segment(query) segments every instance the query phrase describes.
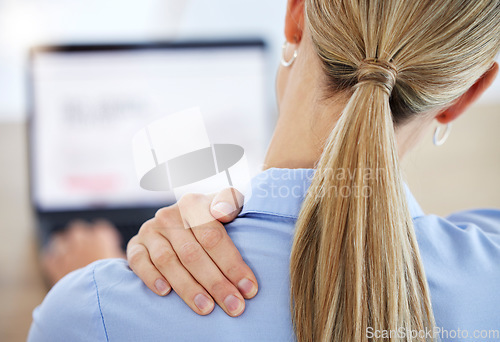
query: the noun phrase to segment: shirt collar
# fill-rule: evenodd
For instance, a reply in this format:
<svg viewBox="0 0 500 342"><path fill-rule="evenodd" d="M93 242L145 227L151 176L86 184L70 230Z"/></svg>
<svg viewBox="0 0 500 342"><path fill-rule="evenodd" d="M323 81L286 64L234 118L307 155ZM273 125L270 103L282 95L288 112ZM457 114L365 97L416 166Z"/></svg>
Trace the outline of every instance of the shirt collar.
<svg viewBox="0 0 500 342"><path fill-rule="evenodd" d="M271 168L260 173L252 179L251 192L249 199L247 194L240 216L249 213L266 213L274 215L296 219L315 172L315 169L293 169ZM410 213L413 218L425 215L423 211L406 184L404 184Z"/></svg>

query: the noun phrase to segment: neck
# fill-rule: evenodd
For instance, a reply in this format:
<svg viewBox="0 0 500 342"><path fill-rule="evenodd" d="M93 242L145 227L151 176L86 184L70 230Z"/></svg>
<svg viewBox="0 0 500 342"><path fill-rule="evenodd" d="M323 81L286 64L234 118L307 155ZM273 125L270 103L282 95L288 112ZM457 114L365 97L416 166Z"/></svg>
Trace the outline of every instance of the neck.
<svg viewBox="0 0 500 342"><path fill-rule="evenodd" d="M306 101L306 96L301 97L296 97L296 100L281 109L280 114L271 143L269 147L265 162L265 168L275 167L284 168L314 168L321 155L325 142L334 126L338 117L343 109L340 105L334 106L329 110L321 110L315 106L313 102Z"/></svg>
<svg viewBox="0 0 500 342"><path fill-rule="evenodd" d="M286 168L314 168L321 155L325 141L333 128L345 105L346 101L339 96L325 101L320 98L326 92L320 85L324 75L319 60L316 55L311 55L310 49L302 48L306 45L303 41L299 47L299 56L292 66L287 68L280 67L277 78L279 111L280 113L273 137L266 156L264 169L273 167Z"/></svg>

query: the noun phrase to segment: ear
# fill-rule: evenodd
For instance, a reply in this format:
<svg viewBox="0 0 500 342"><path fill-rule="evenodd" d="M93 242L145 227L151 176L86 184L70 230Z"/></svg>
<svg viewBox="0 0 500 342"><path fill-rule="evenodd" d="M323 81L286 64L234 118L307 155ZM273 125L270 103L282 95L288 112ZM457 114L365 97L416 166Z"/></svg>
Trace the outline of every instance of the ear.
<svg viewBox="0 0 500 342"><path fill-rule="evenodd" d="M454 120L463 113L464 113L469 106L476 101L493 82L497 75L499 70L498 63L494 62L491 68L487 71L462 95L449 107L442 111L436 116L436 120L443 124L447 124Z"/></svg>
<svg viewBox="0 0 500 342"><path fill-rule="evenodd" d="M295 44L299 43L301 41L304 25L304 0L288 0L286 16L285 25L285 36L288 42Z"/></svg>

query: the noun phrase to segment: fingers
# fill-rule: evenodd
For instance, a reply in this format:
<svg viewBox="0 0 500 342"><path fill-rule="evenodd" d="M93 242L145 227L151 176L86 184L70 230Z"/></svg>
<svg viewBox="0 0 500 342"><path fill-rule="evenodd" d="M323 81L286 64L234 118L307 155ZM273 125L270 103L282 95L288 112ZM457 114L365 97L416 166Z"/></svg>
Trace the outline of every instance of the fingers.
<svg viewBox="0 0 500 342"><path fill-rule="evenodd" d="M120 244L122 240L122 237L116 228L108 221L103 219L101 219L94 221L92 228L97 231L104 236L108 238L116 241Z"/></svg>
<svg viewBox="0 0 500 342"><path fill-rule="evenodd" d="M64 256L67 249L66 249L61 246L65 246L64 240L64 236L59 233L53 235L49 243L42 252L40 262L41 260L41 266L44 272L44 276L46 277L48 282L51 287L62 278L65 274L62 270L66 269L64 265L65 261L65 258L60 256Z"/></svg>
<svg viewBox="0 0 500 342"><path fill-rule="evenodd" d="M127 257L131 268L152 291L160 295L165 295L169 293L171 287L192 310L201 315L209 314L214 309L214 303L211 297L208 293L193 277L178 258L176 253L167 239L158 232L163 228L157 223L157 219L151 219L142 226L139 234L131 239L127 247ZM176 215L174 210L163 210L163 215L169 215L169 225L176 233L192 234L190 230L185 230L182 225L180 215Z"/></svg>
<svg viewBox="0 0 500 342"><path fill-rule="evenodd" d="M183 217L184 221L192 227L192 231L196 239L220 270L225 277L233 284L246 299L252 298L257 294L258 288L258 284L255 276L249 267L243 260L241 255L229 236L224 226L220 222L211 220L211 214L205 211L197 211L197 212L186 210ZM243 204L243 194L232 188L223 191L217 195L212 202L216 201L217 197L222 201L229 201L234 200L234 203ZM203 207L210 199L204 196L193 195L188 197L183 197L179 202L179 206L184 205L188 207ZM209 222L195 226L191 223L194 222ZM236 216L240 209L229 214Z"/></svg>
<svg viewBox="0 0 500 342"><path fill-rule="evenodd" d="M244 197L239 191L234 188L227 188L215 195L210 206L210 211L213 217L221 222L226 223L233 221L237 216L241 210L241 208L243 205Z"/></svg>
<svg viewBox="0 0 500 342"><path fill-rule="evenodd" d="M94 232L100 241L106 244L108 249L112 252L110 257L121 255L120 257L124 258L125 256L122 249L122 243L123 239L121 235L115 227L108 221L100 219L102 220L96 220L91 227Z"/></svg>
<svg viewBox="0 0 500 342"><path fill-rule="evenodd" d="M57 232L53 234L49 243L45 251L48 254L52 255L63 256L70 252L73 246L78 242L86 240L86 234L88 227L88 223L82 220L75 220L68 225L66 229Z"/></svg>
<svg viewBox="0 0 500 342"><path fill-rule="evenodd" d="M196 281L190 273L180 261L175 251L167 240L159 238L149 234L146 238L146 243L151 260L156 268L163 274L166 275L166 279L177 294L192 310L201 315L209 314L214 309L214 303L207 291Z"/></svg>
<svg viewBox="0 0 500 342"><path fill-rule="evenodd" d="M247 299L253 298L257 294L258 288L257 280L251 269L247 265L222 224L216 221L210 221L211 217L214 213L214 202L216 209L219 213L219 221L224 222L232 221L239 213L243 204L243 195L237 190L233 188L228 188L218 193L213 199L211 203L212 207L211 214L202 211L194 213L195 212L187 210L183 211L183 218L192 228L193 233L198 241L214 262L230 282L237 287L241 294ZM179 206L185 206L189 208L203 206L203 202L207 202L209 198L202 196L193 195L189 197L183 197L179 202ZM196 226L191 222L209 222ZM222 217L220 214L225 208L227 209ZM217 210L218 205L221 210Z"/></svg>
<svg viewBox="0 0 500 342"><path fill-rule="evenodd" d="M245 307L245 303L241 294L235 286L227 279L197 240L190 229L174 229L163 229L160 233L165 236L173 248L174 254L156 261L152 258L154 264L158 267L169 262L168 275L161 270L176 292L177 291L170 276L172 275L170 268L175 266L178 261L185 267L189 274L193 275L201 286L207 290L221 308L229 315L234 317L240 315L243 311ZM206 215L201 214L197 215L197 219L201 219L205 221L209 221L211 216L206 210ZM179 207L195 198L190 197L179 200ZM160 212L158 219L160 222L164 219ZM183 217L184 222L189 222L189 218ZM214 223L221 224L211 218L213 225ZM171 251L164 250L163 252L167 254ZM208 206L208 199L203 196L206 201ZM173 261L175 255L179 258ZM197 200L202 200L202 198L197 198Z"/></svg>
<svg viewBox="0 0 500 342"><path fill-rule="evenodd" d="M224 275L239 291L246 299L252 298L257 294L258 288L257 281L255 276L247 264L243 260L238 250L228 235L223 225L217 221L212 223L192 228L193 233L203 248Z"/></svg>
<svg viewBox="0 0 500 342"><path fill-rule="evenodd" d="M129 266L140 279L144 282L147 287L160 296L165 296L170 292L171 286L153 264L150 258L147 248L139 242L137 236L134 236L129 242L127 246L127 257L129 264Z"/></svg>
<svg viewBox="0 0 500 342"><path fill-rule="evenodd" d="M237 216L243 203L243 196L234 189L227 189L218 194L209 196L193 194L185 195L176 205L161 209L157 213L154 218L145 223L137 235L128 243L127 256L131 268L152 291L160 295L165 295L172 289L196 312L202 316L213 311L214 304L212 297L227 314L234 317L240 315L246 306L243 298L252 298L257 292L257 282L253 273L245 263L229 237L223 225L214 219L214 214L223 222L230 222ZM215 207L212 214L210 208L211 204Z"/></svg>
<svg viewBox="0 0 500 342"><path fill-rule="evenodd" d="M47 247L42 251L41 262L43 268L50 283L53 284L69 272L85 266L97 260L107 258L124 257L124 254L120 247L120 240L116 229L109 224L98 223L92 224L80 220L71 222L66 229L53 235Z"/></svg>

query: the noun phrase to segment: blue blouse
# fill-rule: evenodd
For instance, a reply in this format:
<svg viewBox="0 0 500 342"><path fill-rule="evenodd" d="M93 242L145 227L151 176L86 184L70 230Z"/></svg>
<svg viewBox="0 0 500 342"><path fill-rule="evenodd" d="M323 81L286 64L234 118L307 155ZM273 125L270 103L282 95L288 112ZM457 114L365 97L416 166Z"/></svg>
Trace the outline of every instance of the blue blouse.
<svg viewBox="0 0 500 342"><path fill-rule="evenodd" d="M314 173L313 169L268 169L253 179L251 196L237 219L226 226L229 235L256 276L259 283L259 292L255 298L247 301L245 312L238 318L230 318L217 306L209 316L198 316L174 292L161 298L149 290L129 268L126 261L119 259L101 260L69 274L54 286L41 305L34 310L28 341L270 341L294 341L294 335L291 323L289 296L289 260L294 227L300 207ZM500 209L485 209L460 212L444 218L425 214L407 188L408 201L431 293L434 312L440 332L435 331L443 341L500 341ZM366 331L374 337L388 332Z"/></svg>

